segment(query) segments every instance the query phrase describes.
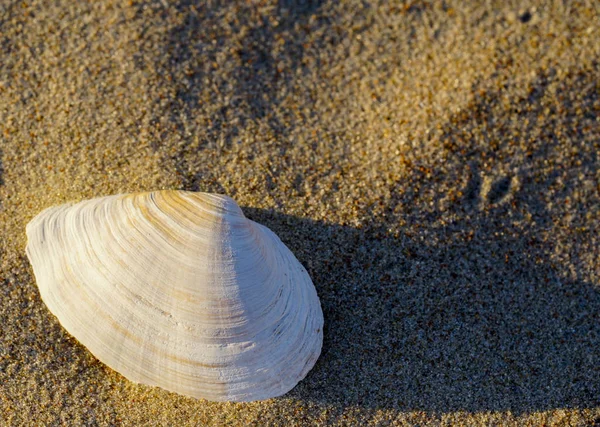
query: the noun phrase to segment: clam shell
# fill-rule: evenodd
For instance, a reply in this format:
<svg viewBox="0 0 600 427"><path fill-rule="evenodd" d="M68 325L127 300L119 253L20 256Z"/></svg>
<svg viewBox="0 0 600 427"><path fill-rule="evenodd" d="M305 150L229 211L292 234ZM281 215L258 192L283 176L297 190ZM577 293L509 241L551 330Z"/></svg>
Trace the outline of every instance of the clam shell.
<svg viewBox="0 0 600 427"><path fill-rule="evenodd" d="M249 401L265 399L285 394L304 378L319 356L322 344L323 317L316 291L307 272L288 249L271 230L246 218L236 203L228 196L180 191L160 191L148 193L110 196L50 208L37 215L27 226L27 251L43 301L64 327L101 361L134 382L157 386L185 395L217 401Z"/></svg>

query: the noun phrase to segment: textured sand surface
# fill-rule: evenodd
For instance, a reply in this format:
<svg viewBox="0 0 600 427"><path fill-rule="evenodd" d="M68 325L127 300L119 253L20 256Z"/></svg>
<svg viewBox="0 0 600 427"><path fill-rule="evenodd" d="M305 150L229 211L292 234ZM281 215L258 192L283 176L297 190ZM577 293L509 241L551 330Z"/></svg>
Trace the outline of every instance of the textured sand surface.
<svg viewBox="0 0 600 427"><path fill-rule="evenodd" d="M0 425L593 425L600 422L600 4L596 1L416 1L282 2L102 1L2 1L0 10ZM235 198L248 216L274 230L310 272L321 299L326 323L323 354L307 378L285 397L251 404L222 404L200 401L132 383L98 362L63 329L42 303L25 255L25 225L38 211L57 203L116 193L169 188L225 193Z"/></svg>

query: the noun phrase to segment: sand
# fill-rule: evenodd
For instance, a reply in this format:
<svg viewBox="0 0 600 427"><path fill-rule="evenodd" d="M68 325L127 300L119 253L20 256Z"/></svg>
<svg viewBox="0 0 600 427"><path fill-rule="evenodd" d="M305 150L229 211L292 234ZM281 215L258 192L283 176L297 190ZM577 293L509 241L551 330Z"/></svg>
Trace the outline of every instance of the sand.
<svg viewBox="0 0 600 427"><path fill-rule="evenodd" d="M382 2L252 2L196 4L190 1L4 1L0 10L0 425L361 425L594 425L600 423L600 13L597 1ZM63 330L41 301L25 252L25 224L44 207L71 200L151 189L181 189L225 193L235 198L249 217L275 230L309 271L321 298L326 324L323 355L306 379L284 397L249 404L211 403L132 383L103 365Z"/></svg>

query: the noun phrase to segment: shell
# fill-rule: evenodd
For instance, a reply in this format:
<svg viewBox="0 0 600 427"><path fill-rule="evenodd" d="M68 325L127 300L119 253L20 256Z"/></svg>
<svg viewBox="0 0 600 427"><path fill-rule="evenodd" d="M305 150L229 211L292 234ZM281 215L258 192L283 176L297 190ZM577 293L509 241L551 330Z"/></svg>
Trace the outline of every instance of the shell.
<svg viewBox="0 0 600 427"><path fill-rule="evenodd" d="M313 367L321 351L323 331L323 317L317 293L307 272L289 250L271 230L246 218L236 203L228 196L180 191L159 191L106 197L50 208L37 215L27 226L27 251L43 301L64 327L101 361L134 382L157 386L185 395L217 401L254 401L279 396L291 390Z"/></svg>

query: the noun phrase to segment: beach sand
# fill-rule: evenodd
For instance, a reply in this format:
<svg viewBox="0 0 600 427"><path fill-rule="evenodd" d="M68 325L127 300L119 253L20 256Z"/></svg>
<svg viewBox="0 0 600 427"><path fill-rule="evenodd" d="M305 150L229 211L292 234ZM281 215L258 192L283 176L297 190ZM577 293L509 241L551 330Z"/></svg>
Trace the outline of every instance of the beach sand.
<svg viewBox="0 0 600 427"><path fill-rule="evenodd" d="M598 425L600 421L600 12L597 1L501 1L321 2L250 2L197 4L191 1L4 1L0 10L0 425L270 425L274 426L365 425ZM98 361L60 326L41 300L25 253L25 224L42 209L63 202L111 194L157 189L181 189L230 194L249 216L275 231L310 272L321 300L326 324L322 356L304 381L284 397L249 404L213 403L130 382Z"/></svg>

